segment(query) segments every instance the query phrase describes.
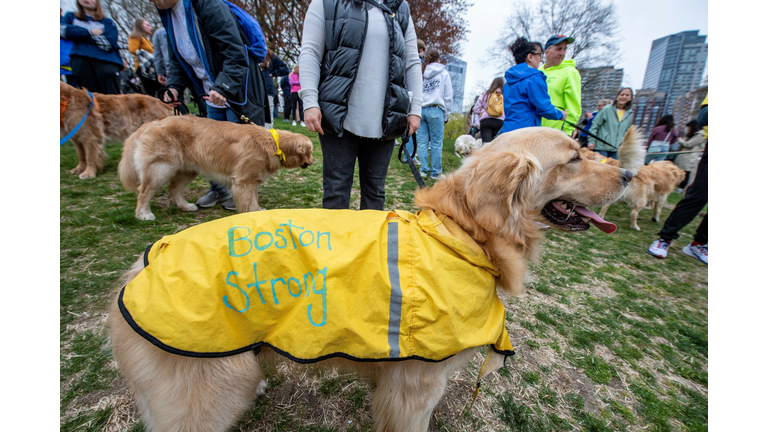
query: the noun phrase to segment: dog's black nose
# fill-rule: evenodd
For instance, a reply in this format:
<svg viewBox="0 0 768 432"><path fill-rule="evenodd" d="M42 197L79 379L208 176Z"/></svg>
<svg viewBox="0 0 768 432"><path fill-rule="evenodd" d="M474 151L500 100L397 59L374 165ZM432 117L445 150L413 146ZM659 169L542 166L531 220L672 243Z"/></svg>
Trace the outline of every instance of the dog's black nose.
<svg viewBox="0 0 768 432"><path fill-rule="evenodd" d="M623 172L622 178L625 183L625 185L628 184L631 180L633 176L633 175L630 171L626 170L624 170L624 174Z"/></svg>

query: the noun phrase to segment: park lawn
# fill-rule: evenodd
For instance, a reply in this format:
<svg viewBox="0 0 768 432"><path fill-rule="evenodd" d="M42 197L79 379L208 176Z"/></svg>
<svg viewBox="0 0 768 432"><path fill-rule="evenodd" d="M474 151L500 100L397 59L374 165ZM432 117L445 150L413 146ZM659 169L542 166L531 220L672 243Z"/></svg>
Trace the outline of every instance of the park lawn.
<svg viewBox="0 0 768 432"><path fill-rule="evenodd" d="M504 368L484 381L473 409L468 411L483 353L477 355L469 367L454 376L430 423L430 431L571 431L705 431L708 427L708 284L706 267L680 251L691 240L700 217L682 231L681 238L672 244L668 258L660 261L644 252L662 225L650 221L650 209L640 212L640 233L629 229L629 208L622 203L610 207L606 219L620 226L611 236L594 229L579 233L565 233L551 229L546 232L540 264L532 265L527 293L518 298L503 298L507 311L507 327L516 351ZM80 180L69 172L78 160L70 142L61 147L60 192L60 423L62 431L142 431L124 380L119 377L107 342L106 315L122 272L126 271L149 243L190 226L233 214L219 207L187 214L171 204L164 189L151 203L156 220L144 223L133 218L137 194L124 191L116 172L122 148L121 143L107 143L109 159L103 172L94 180ZM294 373L296 368L286 363L269 372L269 388L233 430L244 431L372 431L371 402L373 383L343 373ZM317 134L278 120L274 127L307 134L314 142L315 165L305 170L280 170L259 189L259 204L266 208L320 208L322 193L322 157ZM385 208L415 211L412 192L418 187L407 166L399 163L394 153L387 180ZM201 176L188 187L184 195L191 203L208 190L208 182ZM453 142L446 140L442 156L445 173L458 167L461 161L453 155ZM680 197L673 193L661 216L663 221ZM352 208L359 206L359 184L353 184Z"/></svg>

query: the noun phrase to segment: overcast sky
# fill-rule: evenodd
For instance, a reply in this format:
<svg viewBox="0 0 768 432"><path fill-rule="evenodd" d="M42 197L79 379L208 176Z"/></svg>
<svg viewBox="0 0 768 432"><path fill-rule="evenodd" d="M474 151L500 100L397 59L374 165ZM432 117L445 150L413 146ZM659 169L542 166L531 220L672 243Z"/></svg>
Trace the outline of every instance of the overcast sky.
<svg viewBox="0 0 768 432"><path fill-rule="evenodd" d="M613 66L624 69L624 86L636 89L641 88L647 62L653 40L683 31L698 30L700 35L708 35L708 6L706 0L614 0L619 20L618 36L623 40L620 45L624 60ZM467 15L470 32L462 46L461 58L467 62L467 79L465 85L465 103L474 93L479 84L488 85L498 72L497 65L489 64L487 52L497 39L500 29L504 27L506 20L512 13L514 6L519 0L475 0ZM538 3L533 0L522 0L532 4Z"/></svg>

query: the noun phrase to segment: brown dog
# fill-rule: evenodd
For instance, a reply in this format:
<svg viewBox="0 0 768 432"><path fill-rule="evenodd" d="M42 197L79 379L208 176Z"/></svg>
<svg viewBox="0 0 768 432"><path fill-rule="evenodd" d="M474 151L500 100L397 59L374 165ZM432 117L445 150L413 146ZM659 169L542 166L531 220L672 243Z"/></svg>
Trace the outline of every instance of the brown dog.
<svg viewBox="0 0 768 432"><path fill-rule="evenodd" d="M621 199L631 207L630 220L630 228L640 231L637 221L639 212L648 205L653 207L652 221L659 222L661 210L669 194L685 179L685 172L670 161L657 161L641 167L626 192ZM604 217L609 207L607 204L600 210L600 216Z"/></svg>
<svg viewBox="0 0 768 432"><path fill-rule="evenodd" d="M285 161L276 155L277 151L275 140L269 131L262 127L225 122L191 116L173 116L161 121L142 126L125 141L122 157L118 167L119 178L127 190L139 192L135 216L141 220L155 220L150 208L150 201L160 188L170 182L168 189L172 199L183 210L196 212L197 206L186 201L183 196L183 189L200 173L221 184L230 186L238 212L259 211L257 187L280 168L306 168L314 163L312 142L307 136L279 130L279 147L284 154Z"/></svg>
<svg viewBox="0 0 768 432"><path fill-rule="evenodd" d="M430 188L419 190L416 195L417 205L438 211L448 216L483 249L501 274L495 280L497 290L514 295L522 293L528 259L536 257L541 231L535 222L542 222L565 231L586 231L591 223L605 231L611 231L610 225L585 208L613 202L624 192L632 175L626 170L581 158L578 144L562 132L547 128L527 128L504 134L466 158L460 168ZM250 352L215 358L186 357L162 350L133 330L123 317L115 300L110 318L111 344L119 367L136 397L146 431L227 431L263 391L265 377L263 365L279 354L265 345L255 354ZM371 376L377 383L372 405L375 431L427 431L432 411L442 397L451 374L468 363L479 348L474 347L458 351L446 360L435 362L415 360L357 362L337 357L316 364L328 368L341 367ZM468 285L466 295L486 297L494 294L494 286ZM135 278L144 267L143 256L124 277L121 287ZM195 139L195 134L188 133L178 138L171 134L162 134L167 140ZM329 286L329 290L361 289L359 287ZM280 268L280 262L260 264ZM375 266L379 263L357 263L361 266ZM300 260L305 255L289 255Z"/></svg>
<svg viewBox="0 0 768 432"><path fill-rule="evenodd" d="M71 139L78 154L78 164L71 172L79 175L80 179L94 178L98 172L102 170L107 157L104 147L105 139L123 140L138 129L142 124L167 117L173 114L173 109L158 99L145 95L136 94L122 95L105 95L98 93L93 93L95 101L80 129ZM61 81L60 90L61 116L60 121L60 137L64 137L73 130L85 115L92 101L85 90L77 89Z"/></svg>

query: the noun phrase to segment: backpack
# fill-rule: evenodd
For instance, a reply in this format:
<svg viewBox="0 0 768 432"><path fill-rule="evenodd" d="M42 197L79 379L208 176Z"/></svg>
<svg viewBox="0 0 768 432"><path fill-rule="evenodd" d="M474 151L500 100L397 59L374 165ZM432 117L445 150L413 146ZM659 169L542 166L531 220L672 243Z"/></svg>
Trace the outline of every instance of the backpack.
<svg viewBox="0 0 768 432"><path fill-rule="evenodd" d="M501 93L494 92L488 99L488 106L486 112L492 117L500 117L503 113L503 97Z"/></svg>
<svg viewBox="0 0 768 432"><path fill-rule="evenodd" d="M240 26L245 33L250 43L250 46L246 46L247 50L254 56L259 63L263 62L266 58L267 52L267 48L264 36L258 21L253 17L237 6L226 0L222 0L230 9L234 13Z"/></svg>

